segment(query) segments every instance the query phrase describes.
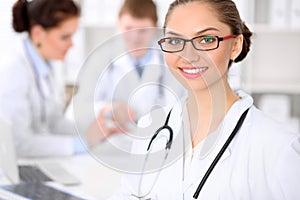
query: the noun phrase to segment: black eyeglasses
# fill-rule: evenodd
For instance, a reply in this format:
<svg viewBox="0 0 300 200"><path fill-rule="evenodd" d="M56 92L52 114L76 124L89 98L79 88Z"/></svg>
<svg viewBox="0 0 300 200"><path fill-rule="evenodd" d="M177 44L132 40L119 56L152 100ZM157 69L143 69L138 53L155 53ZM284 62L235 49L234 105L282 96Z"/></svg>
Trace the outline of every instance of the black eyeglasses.
<svg viewBox="0 0 300 200"><path fill-rule="evenodd" d="M186 42L191 42L193 46L196 50L203 51L208 51L213 50L218 48L219 46L220 41L222 41L236 37L237 36L232 34L223 37L213 36L212 35L198 36L191 39L186 39L174 37L168 37L160 39L158 42L163 52L174 53L182 51L184 49Z"/></svg>

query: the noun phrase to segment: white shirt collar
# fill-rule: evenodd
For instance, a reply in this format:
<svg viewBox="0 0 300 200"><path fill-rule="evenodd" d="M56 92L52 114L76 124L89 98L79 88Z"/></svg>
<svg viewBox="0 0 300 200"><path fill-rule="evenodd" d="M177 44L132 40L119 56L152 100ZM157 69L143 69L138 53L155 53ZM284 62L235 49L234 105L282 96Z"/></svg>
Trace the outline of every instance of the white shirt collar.
<svg viewBox="0 0 300 200"><path fill-rule="evenodd" d="M35 47L33 45L28 36L24 41L25 48L31 62L39 78L40 77L46 77L49 75L50 71L50 66L40 55L37 51Z"/></svg>
<svg viewBox="0 0 300 200"><path fill-rule="evenodd" d="M212 151L216 145L223 145L224 141L226 140L233 130L237 122L246 109L247 109L253 105L253 98L242 90L239 90L235 93L241 98L234 103L216 130L207 137L202 144L203 145L200 152L196 151L195 152L194 156L202 159L208 155ZM174 107L170 118L170 122L176 122L175 118L179 116L184 123L182 124L189 123L185 125L184 133L187 139L190 138L189 121L187 116L184 116L183 112L187 112L186 105L186 97L180 100ZM172 123L170 126L176 130L180 130L182 123ZM190 141L191 144L191 138Z"/></svg>

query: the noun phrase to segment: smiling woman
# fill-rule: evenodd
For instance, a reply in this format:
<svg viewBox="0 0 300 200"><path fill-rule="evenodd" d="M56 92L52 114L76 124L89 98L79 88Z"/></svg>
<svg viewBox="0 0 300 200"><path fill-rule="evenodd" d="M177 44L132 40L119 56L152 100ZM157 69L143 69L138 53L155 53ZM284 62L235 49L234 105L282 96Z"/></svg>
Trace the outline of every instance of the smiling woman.
<svg viewBox="0 0 300 200"><path fill-rule="evenodd" d="M13 17L12 24L15 31L22 34L13 52L8 52L8 56L0 60L0 114L13 124L13 130L18 156L47 156L70 155L74 153L82 152L84 149L75 134L73 122L65 119L63 114L65 102L64 101L64 86L56 82L57 78L53 68L53 60L63 60L66 54L72 45L72 36L76 31L78 26L80 14L80 8L71 0L17 0L12 9Z"/></svg>
<svg viewBox="0 0 300 200"><path fill-rule="evenodd" d="M161 126L153 124L153 136L146 140L135 142L132 153L136 155L144 155L142 170L133 175L126 175L122 192L117 194L113 199L164 199L181 200L202 199L206 200L261 199L282 199L287 200L300 198L300 190L295 186L300 184L300 143L299 134L290 131L289 127L274 121L267 117L253 105L253 98L241 90L236 91L231 88L227 80L228 70L233 63L241 61L246 57L250 47L251 32L243 22L233 0L176 0L170 6L165 19L164 30L164 37L157 42L165 54L166 63L173 74L188 91L188 96L176 104L165 108L169 114L162 120ZM147 115L139 120L139 127L145 127L152 118ZM160 131L164 128L169 130L169 136ZM164 156L163 161L156 159L158 154Z"/></svg>

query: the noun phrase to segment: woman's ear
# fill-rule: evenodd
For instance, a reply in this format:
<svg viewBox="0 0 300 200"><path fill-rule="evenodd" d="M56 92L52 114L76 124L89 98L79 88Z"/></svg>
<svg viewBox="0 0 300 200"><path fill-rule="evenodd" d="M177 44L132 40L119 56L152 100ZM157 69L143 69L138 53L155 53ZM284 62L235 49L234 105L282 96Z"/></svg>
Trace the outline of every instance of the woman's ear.
<svg viewBox="0 0 300 200"><path fill-rule="evenodd" d="M235 60L240 54L242 50L243 46L243 35L241 34L239 35L234 39L234 43L232 47L231 58L230 56L231 60Z"/></svg>
<svg viewBox="0 0 300 200"><path fill-rule="evenodd" d="M34 25L31 29L31 32L30 33L33 44L37 47L40 47L42 44L43 40L45 36L45 30L42 26L38 25Z"/></svg>

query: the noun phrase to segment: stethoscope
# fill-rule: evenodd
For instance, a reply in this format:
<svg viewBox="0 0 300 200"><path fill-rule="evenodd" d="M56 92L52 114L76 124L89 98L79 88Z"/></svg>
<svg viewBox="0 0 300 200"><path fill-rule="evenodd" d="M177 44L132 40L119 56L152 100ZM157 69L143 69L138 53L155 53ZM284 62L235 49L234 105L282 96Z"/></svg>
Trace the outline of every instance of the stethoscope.
<svg viewBox="0 0 300 200"><path fill-rule="evenodd" d="M24 46L26 54L32 67L33 73L34 73L34 77L36 85L37 88L39 93L40 99L40 114L41 122L45 123L47 121L46 112L46 96L42 87L42 84L39 77L37 70L38 66L36 66L36 64L30 52L29 47L27 42L29 41L25 40L24 41ZM48 84L51 90L54 90L52 89L50 84Z"/></svg>
<svg viewBox="0 0 300 200"><path fill-rule="evenodd" d="M209 176L225 151L235 136L236 134L240 129L245 119L250 108L246 109L239 119L235 127L217 155L209 167L199 184L193 196L194 199L197 199L203 187ZM156 138L162 131L166 129L169 133L169 137L166 143L164 161L163 160L161 167L164 164L168 156L173 140L173 131L171 127L168 124L172 109L171 109L168 114L165 121L164 125L157 129L157 130L152 137L148 145L147 150L149 152L150 149L153 142ZM161 170L160 170L156 176L154 182L154 183L147 194L141 196L132 194L132 196L134 196L140 199L145 197L150 194L150 193L154 186L157 180ZM149 153L147 153L147 155L144 164L147 162ZM141 184L142 178L141 178L139 186L141 188ZM146 167L144 165L143 169ZM139 192L140 192L140 188L139 187Z"/></svg>

